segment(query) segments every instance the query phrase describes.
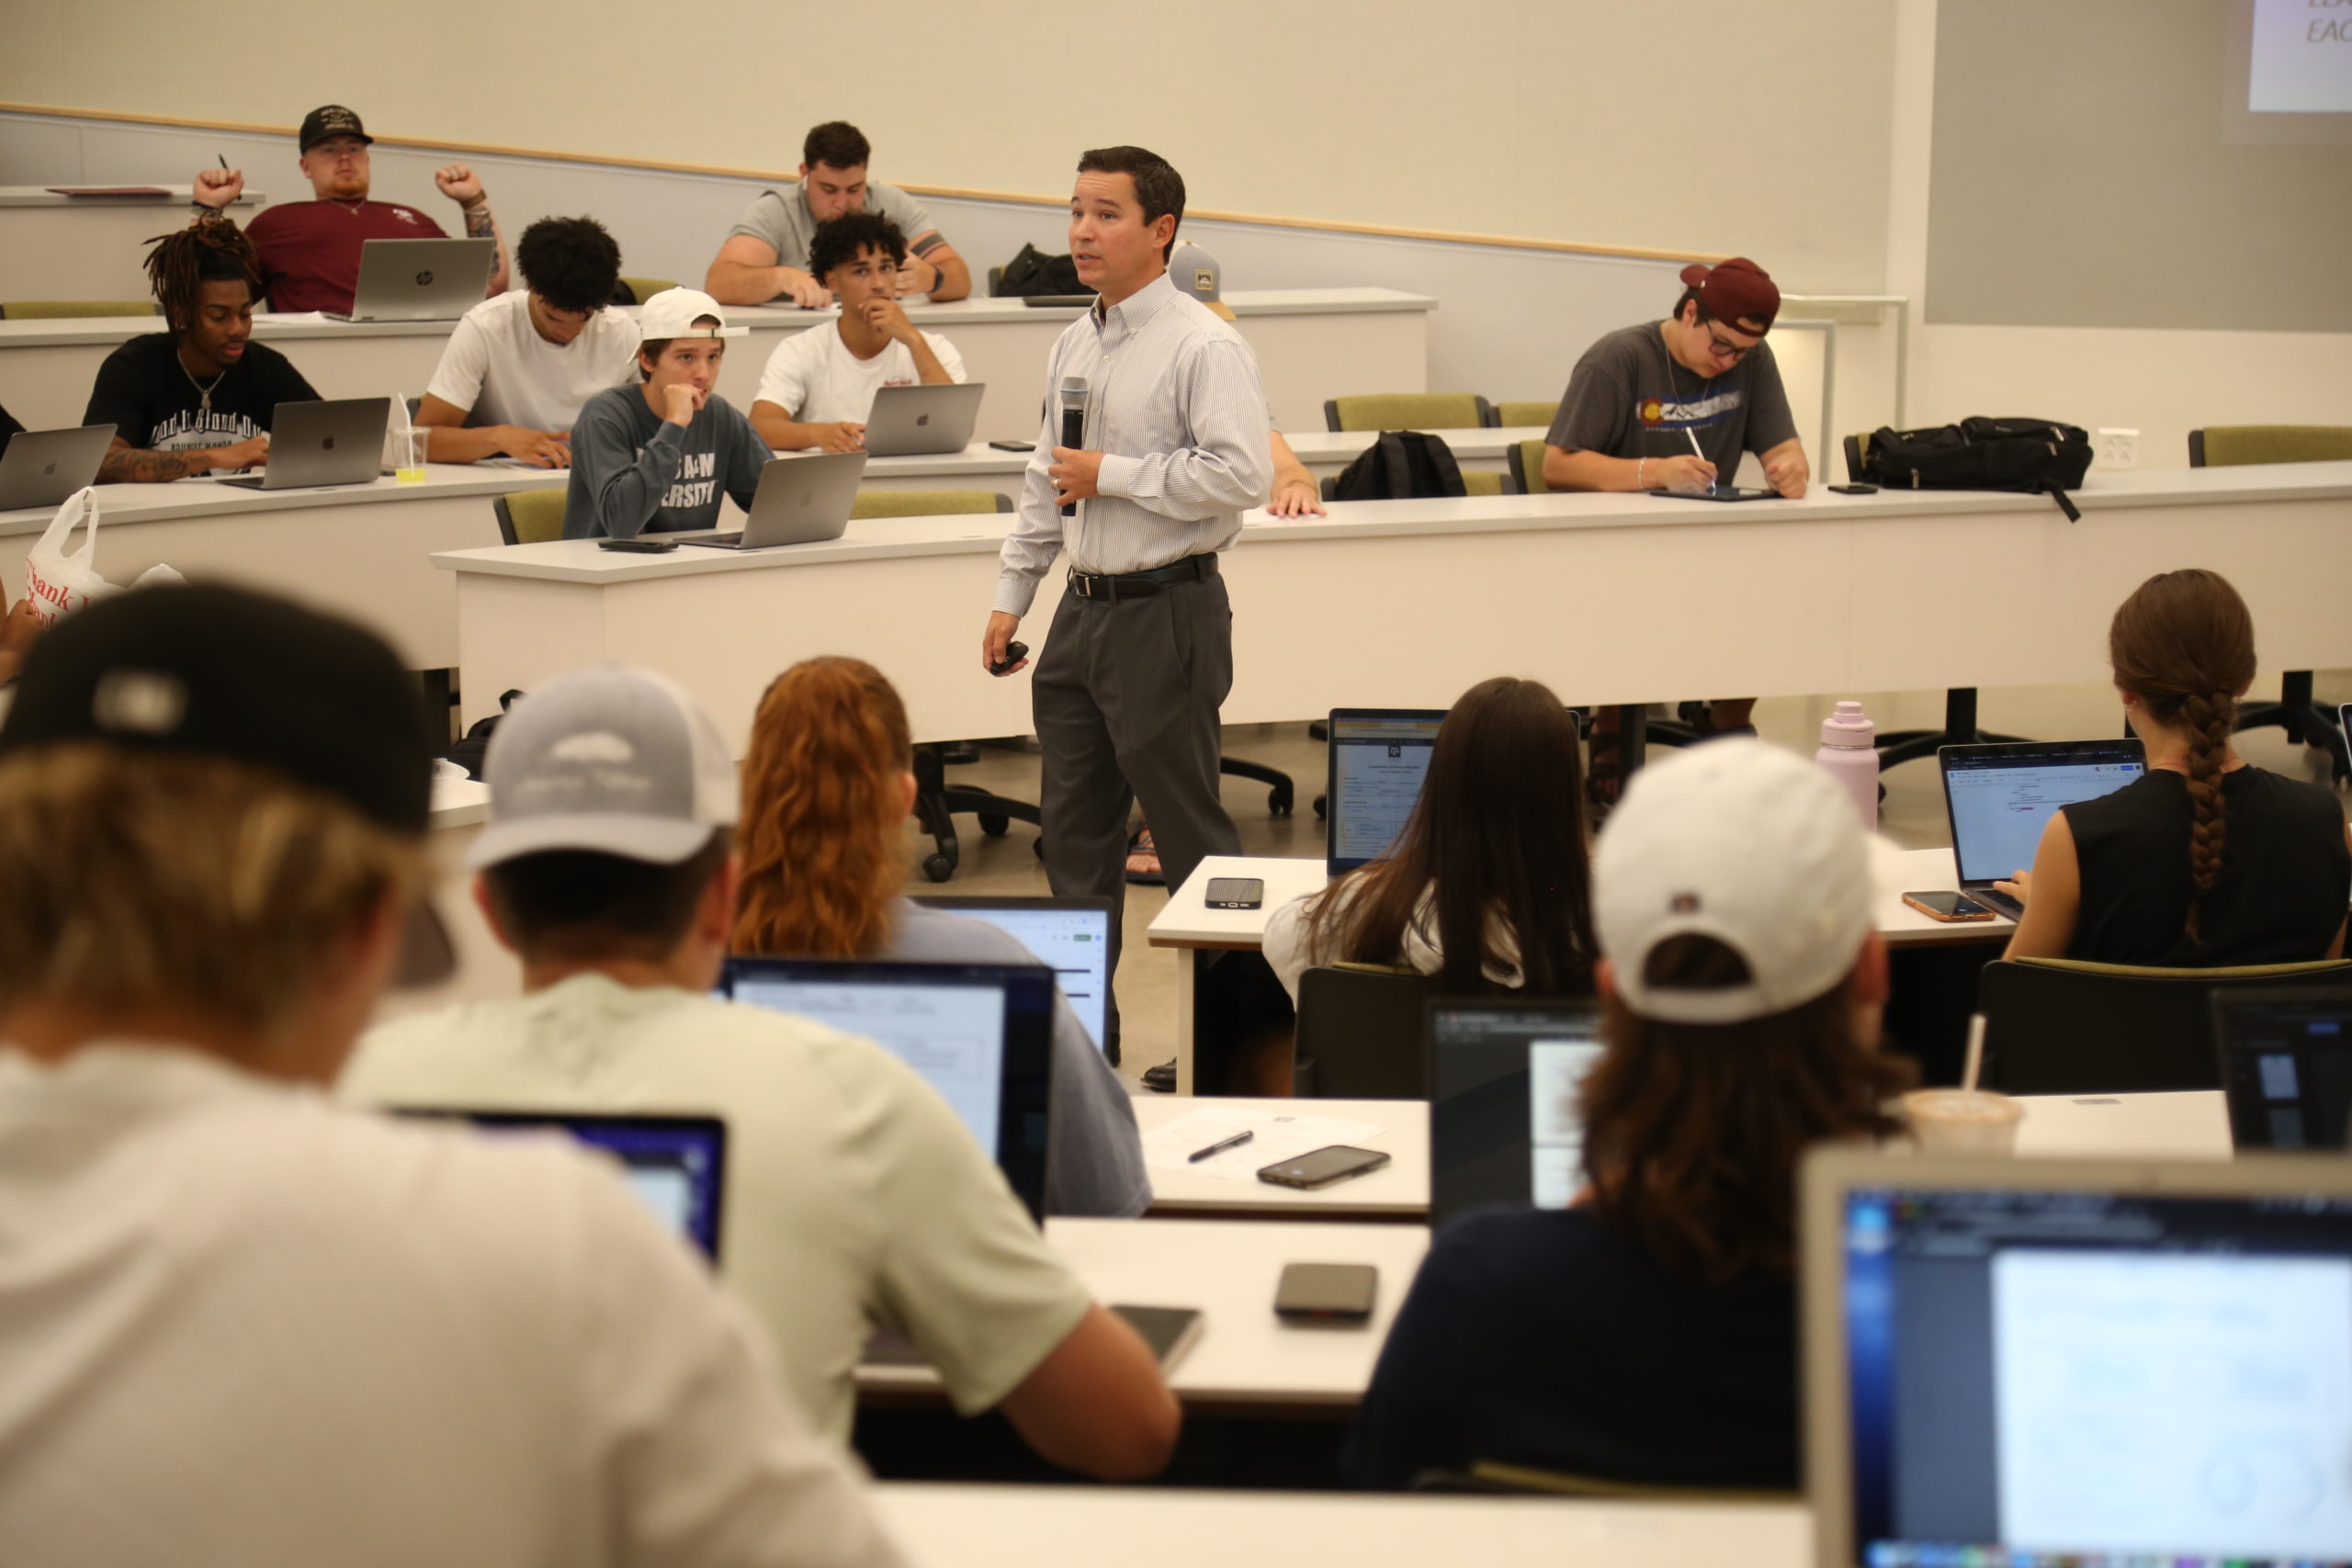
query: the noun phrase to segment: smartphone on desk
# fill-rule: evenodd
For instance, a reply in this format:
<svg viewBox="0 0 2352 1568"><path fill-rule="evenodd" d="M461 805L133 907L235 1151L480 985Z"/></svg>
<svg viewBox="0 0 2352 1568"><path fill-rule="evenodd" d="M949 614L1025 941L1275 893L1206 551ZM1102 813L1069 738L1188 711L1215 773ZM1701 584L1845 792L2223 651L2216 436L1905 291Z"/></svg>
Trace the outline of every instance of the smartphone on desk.
<svg viewBox="0 0 2352 1568"><path fill-rule="evenodd" d="M1204 896L1205 906L1211 908L1250 910L1262 908L1264 894L1264 881L1259 878L1229 877L1212 877L1208 882Z"/></svg>
<svg viewBox="0 0 2352 1568"><path fill-rule="evenodd" d="M1285 1266L1278 1284L1273 1310L1287 1325L1359 1327L1368 1323L1377 1300L1378 1271L1368 1264L1292 1263Z"/></svg>
<svg viewBox="0 0 2352 1568"><path fill-rule="evenodd" d="M668 553L678 548L677 542L642 537L624 538L608 538L599 540L599 547L604 550L626 553Z"/></svg>
<svg viewBox="0 0 2352 1568"><path fill-rule="evenodd" d="M1901 897L1905 905L1939 922L1989 921L1995 919L1994 911L1957 892L1946 891L1905 892Z"/></svg>
<svg viewBox="0 0 2352 1568"><path fill-rule="evenodd" d="M1328 1145L1292 1159L1261 1168L1257 1174L1261 1181L1305 1190L1320 1189L1384 1168L1392 1161L1389 1153L1346 1145Z"/></svg>

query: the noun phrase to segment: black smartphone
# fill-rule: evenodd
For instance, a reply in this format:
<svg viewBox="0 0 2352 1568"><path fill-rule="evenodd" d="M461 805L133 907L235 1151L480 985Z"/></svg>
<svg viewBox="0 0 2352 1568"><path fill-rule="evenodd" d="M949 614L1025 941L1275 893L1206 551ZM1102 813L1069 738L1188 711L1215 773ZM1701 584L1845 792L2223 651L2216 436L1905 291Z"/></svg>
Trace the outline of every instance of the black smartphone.
<svg viewBox="0 0 2352 1568"><path fill-rule="evenodd" d="M1880 488L1873 484L1862 483L1830 484L1827 488L1833 493L1854 495L1876 494Z"/></svg>
<svg viewBox="0 0 2352 1568"><path fill-rule="evenodd" d="M1108 1310L1132 1326L1149 1348L1164 1375L1193 1347L1204 1328L1203 1312L1193 1308L1114 1304Z"/></svg>
<svg viewBox="0 0 2352 1568"><path fill-rule="evenodd" d="M1293 1263L1285 1266L1280 1279L1274 1303L1275 1314L1291 1324L1361 1326L1368 1322L1377 1300L1378 1273L1375 1267L1364 1264Z"/></svg>
<svg viewBox="0 0 2352 1568"><path fill-rule="evenodd" d="M1005 674L1020 663L1027 656L1029 649L1025 643L1017 640L1008 643L1005 655L1001 660L990 663L989 668L991 674L1001 676Z"/></svg>
<svg viewBox="0 0 2352 1568"><path fill-rule="evenodd" d="M1261 1168L1257 1173L1261 1181L1301 1189L1318 1189L1381 1168L1392 1161L1389 1153L1346 1145L1328 1145L1292 1159Z"/></svg>
<svg viewBox="0 0 2352 1568"><path fill-rule="evenodd" d="M987 444L990 448L1008 452L1022 453L1035 451L1035 442L1022 440L994 440Z"/></svg>
<svg viewBox="0 0 2352 1568"><path fill-rule="evenodd" d="M1989 920L1995 918L1994 911L1957 892L1948 891L1921 891L1902 893L1903 903L1935 919L1946 922Z"/></svg>
<svg viewBox="0 0 2352 1568"><path fill-rule="evenodd" d="M677 542L640 537L630 538L606 538L600 541L599 547L605 550L628 553L667 553L679 548Z"/></svg>
<svg viewBox="0 0 2352 1568"><path fill-rule="evenodd" d="M1264 884L1261 878L1214 877L1209 880L1205 892L1205 903L1208 908L1244 910L1261 908L1263 903Z"/></svg>

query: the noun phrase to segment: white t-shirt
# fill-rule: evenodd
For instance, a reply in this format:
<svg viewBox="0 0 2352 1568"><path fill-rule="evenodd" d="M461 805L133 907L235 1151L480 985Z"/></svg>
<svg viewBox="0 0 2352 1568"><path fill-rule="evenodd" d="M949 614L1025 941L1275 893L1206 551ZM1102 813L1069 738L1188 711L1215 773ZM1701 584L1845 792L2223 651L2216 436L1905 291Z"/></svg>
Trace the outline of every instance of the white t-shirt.
<svg viewBox="0 0 2352 1568"><path fill-rule="evenodd" d="M828 323L786 337L773 353L765 367L755 400L774 403L796 423L866 422L876 391L884 387L918 385L922 380L910 348L894 339L874 359L860 361L848 349L836 324ZM960 355L946 338L925 331L921 334L955 383L967 379Z"/></svg>
<svg viewBox="0 0 2352 1568"><path fill-rule="evenodd" d="M896 1564L846 1462L777 1392L766 1348L745 1314L605 1167L557 1138L489 1139L457 1127L394 1124L175 1045L104 1044L51 1067L0 1049L0 1558L16 1568L246 1568L265 1564L744 1565Z"/></svg>
<svg viewBox="0 0 2352 1568"><path fill-rule="evenodd" d="M1301 975L1308 968L1340 962L1338 931L1350 903L1364 886L1359 874L1345 874L1329 889L1329 903L1321 924L1310 926L1306 906L1323 894L1305 894L1277 908L1268 918L1261 942L1262 955L1295 1005ZM1438 935L1433 887L1424 890L1412 919L1406 924L1396 962L1422 975L1437 975L1445 964ZM1488 955L1482 973L1488 981L1512 988L1522 985L1515 934L1501 911L1491 911L1486 934Z"/></svg>
<svg viewBox="0 0 2352 1568"><path fill-rule="evenodd" d="M875 1324L903 1331L929 1354L959 1410L969 1416L999 1404L1075 1328L1091 1301L1085 1288L1054 1255L995 1164L937 1091L880 1046L799 1018L669 988L635 988L587 973L530 996L473 1004L389 1023L369 1033L339 1086L347 1097L375 1104L717 1115L729 1126L728 1168L720 1249L722 1274L771 1329L790 1387L820 1430L846 1440L854 1409L854 1371Z"/></svg>
<svg viewBox="0 0 2352 1568"><path fill-rule="evenodd" d="M469 412L469 425L509 424L558 433L570 432L585 402L597 393L634 378L639 325L616 307L600 309L571 344L560 345L542 338L529 318L527 291L518 289L483 300L459 319L426 389L429 394Z"/></svg>

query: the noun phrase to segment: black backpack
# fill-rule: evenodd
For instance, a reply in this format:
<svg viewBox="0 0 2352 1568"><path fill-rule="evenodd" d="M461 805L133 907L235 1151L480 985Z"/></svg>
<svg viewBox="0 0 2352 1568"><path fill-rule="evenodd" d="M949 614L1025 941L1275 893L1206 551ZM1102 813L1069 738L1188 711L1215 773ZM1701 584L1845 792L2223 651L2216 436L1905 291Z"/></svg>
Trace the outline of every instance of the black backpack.
<svg viewBox="0 0 2352 1568"><path fill-rule="evenodd" d="M1002 269L994 289L997 297L1091 295L1096 291L1080 283L1073 260L1068 254L1047 255L1025 243L1020 251Z"/></svg>
<svg viewBox="0 0 2352 1568"><path fill-rule="evenodd" d="M1359 501L1464 496L1466 492L1457 462L1448 445L1439 436L1422 432L1387 431L1347 466L1335 481L1330 500Z"/></svg>
<svg viewBox="0 0 2352 1568"><path fill-rule="evenodd" d="M2094 451L2086 430L2049 420L1972 417L1956 425L1905 431L1883 427L1860 441L1861 471L1854 477L1884 488L1923 490L1991 490L2050 494L2073 522L2080 516L2065 492L2079 486L2091 464Z"/></svg>
<svg viewBox="0 0 2352 1568"><path fill-rule="evenodd" d="M447 760L463 767L470 779L479 782L484 777L483 766L488 744L502 718L511 708L512 703L525 694L519 690L509 690L500 696L501 712L477 721L446 755Z"/></svg>

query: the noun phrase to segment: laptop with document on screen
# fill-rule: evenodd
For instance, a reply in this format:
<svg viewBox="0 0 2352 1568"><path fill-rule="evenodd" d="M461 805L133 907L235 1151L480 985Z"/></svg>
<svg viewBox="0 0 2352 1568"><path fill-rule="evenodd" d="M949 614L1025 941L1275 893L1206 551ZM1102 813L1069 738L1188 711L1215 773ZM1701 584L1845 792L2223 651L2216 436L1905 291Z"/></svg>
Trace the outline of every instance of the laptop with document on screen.
<svg viewBox="0 0 2352 1568"><path fill-rule="evenodd" d="M1448 710L1334 709L1329 716L1327 810L1327 869L1333 876L1385 855L1399 837L1421 792L1439 728Z"/></svg>
<svg viewBox="0 0 2352 1568"><path fill-rule="evenodd" d="M1043 1217L1047 1165L1054 972L1043 965L1002 965L736 957L728 959L718 989L734 1000L802 1017L875 1042L913 1068L942 1095L998 1165L1033 1217Z"/></svg>
<svg viewBox="0 0 2352 1568"><path fill-rule="evenodd" d="M912 900L918 905L982 920L1015 938L1037 959L1052 969L1063 995L1099 1050L1103 1047L1109 987L1111 901L1107 898L998 896L920 896Z"/></svg>
<svg viewBox="0 0 2352 1568"><path fill-rule="evenodd" d="M2214 987L2209 991L2233 1145L2239 1149L2345 1150L2352 1141L2352 987L2283 984L2276 987Z"/></svg>
<svg viewBox="0 0 2352 1568"><path fill-rule="evenodd" d="M2000 742L1941 747L1938 756L1961 892L2014 921L2023 914L2023 905L1991 886L2032 867L2041 838L2051 816L2066 804L2100 797L2134 782L2145 773L2144 750L2138 739L2064 742Z"/></svg>
<svg viewBox="0 0 2352 1568"><path fill-rule="evenodd" d="M1433 1226L1475 1207L1497 1204L1565 1209L1581 1183L1582 1129L1574 1100L1582 1078L1603 1051L1598 1010L1589 1003L1437 998L1427 1003L1425 1038L1430 1063L1430 1219Z"/></svg>
<svg viewBox="0 0 2352 1568"><path fill-rule="evenodd" d="M617 1160L628 1187L658 1217L715 1261L719 1258L727 1166L727 1125L711 1116L593 1112L560 1110L399 1108L395 1114L424 1119L464 1121L488 1133L558 1131Z"/></svg>
<svg viewBox="0 0 2352 1568"><path fill-rule="evenodd" d="M2231 1161L1984 1158L1819 1146L1806 1161L1799 1187L1805 1466L1818 1568L2054 1568L2097 1564L2346 1562L2352 1544L2352 1160L2255 1155Z"/></svg>

